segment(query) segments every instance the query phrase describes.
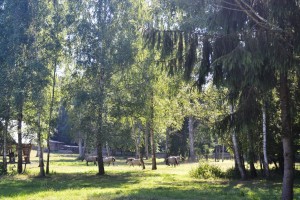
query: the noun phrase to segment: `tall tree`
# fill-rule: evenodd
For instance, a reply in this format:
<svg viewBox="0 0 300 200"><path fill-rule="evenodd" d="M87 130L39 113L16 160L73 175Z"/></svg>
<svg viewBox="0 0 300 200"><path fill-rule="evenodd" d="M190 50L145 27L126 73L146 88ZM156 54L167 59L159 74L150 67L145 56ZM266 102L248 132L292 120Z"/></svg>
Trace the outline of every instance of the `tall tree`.
<svg viewBox="0 0 300 200"><path fill-rule="evenodd" d="M13 61L12 66L16 69L16 73L13 76L13 80L15 80L15 88L14 93L15 105L17 113L17 119L18 123L17 127L18 133L18 165L17 169L18 173L22 173L22 165L23 161L22 150L22 125L24 110L24 105L29 88L30 77L31 73L29 58L28 50L31 44L30 42L32 38L28 30L31 23L31 11L32 7L28 0L23 0L21 1L13 1L7 2L8 8L7 8L12 15L10 23L14 24L13 25L12 43L14 50Z"/></svg>
<svg viewBox="0 0 300 200"><path fill-rule="evenodd" d="M290 98L290 89L288 85L289 75L291 69L294 68L294 59L298 52L298 45L300 44L294 41L299 41L299 26L296 22L296 18L300 16L300 9L296 1L288 1L280 2L275 0L268 2L262 2L251 5L246 2L240 0L236 0L235 2L239 8L245 12L249 18L254 23L259 25L259 31L268 33L268 39L273 39L269 43L265 55L270 61L279 75L279 91L281 114L281 131L284 156L284 170L282 194L282 199L293 199L293 181L294 177L293 172L293 134L291 129ZM283 52L280 49L288 49ZM275 29L275 34L271 33ZM272 9L268 9L269 6ZM286 35L290 35L287 38Z"/></svg>
<svg viewBox="0 0 300 200"><path fill-rule="evenodd" d="M265 2L254 1L251 3L241 0L234 0L230 1L217 1L214 3L202 1L179 3L164 0L174 15L171 16L176 16L175 8L180 8L188 16L181 25L178 30L174 30L178 27L174 25L173 30L161 32L156 30L146 32L146 37L150 39L149 43L161 47L162 51L170 58L175 56L173 49L178 49L179 54L176 55L177 63L174 59L170 59L169 65L170 69L175 66L181 66L180 58L182 58L182 52L186 53L187 62L185 62L184 68L189 75L195 65L196 57L195 50L198 45L198 38L209 38L208 42L214 44L211 53L203 41L202 51L203 55L202 59L203 63L199 69L199 76L198 83L202 84L208 72L211 71L215 84L225 86L234 93L239 94L248 84L252 85L255 81L259 82L261 78L260 74L255 73L255 69L267 69L272 78L279 73L281 108L282 136L285 164L282 199L291 199L293 195L292 189L293 183L292 154L292 136L289 109L289 94L288 79L289 71L294 65L294 56L297 51L297 41L299 41L299 27L295 21L299 13L299 7L296 1L286 1L281 4L277 0ZM209 16L207 21L203 23L194 20L189 21L193 15L197 15L201 13L204 16ZM187 45L183 47L187 51L182 51L179 33L185 33L185 39ZM154 39L160 34L162 35L162 39L158 40ZM280 51L284 48L289 50L284 52ZM235 95L236 100L240 95ZM250 73L252 78L248 80ZM206 12L206 8L211 12ZM210 66L210 61L214 62ZM190 12L195 10L199 12ZM258 54L262 49L262 53Z"/></svg>
<svg viewBox="0 0 300 200"><path fill-rule="evenodd" d="M71 51L75 56L77 67L83 69L83 75L88 77L89 83L93 88L90 98L91 100L91 106L96 112L93 121L95 124L96 135L95 136L98 160L98 174L101 175L105 174L102 155L102 150L107 133L106 125L108 121L108 89L110 85L111 78L116 66L124 67L128 65L132 59L130 59L132 54L131 47L129 42L131 38L126 36L131 34L128 30L123 27L123 21L129 21L128 15L131 5L129 1L118 2L103 0L98 1L70 2L70 11L69 19L73 19L76 32L70 33L70 40L76 41ZM82 11L79 14L78 10Z"/></svg>
<svg viewBox="0 0 300 200"><path fill-rule="evenodd" d="M6 17L9 13L7 11L8 7L4 6L4 0L0 5L1 6L0 13L0 47L1 45L0 52L0 117L1 121L5 121L2 125L3 143L3 170L5 174L7 171L7 145L8 127L9 121L11 117L12 93L13 88L12 79L12 74L13 74L10 70L10 61L12 60L13 56L9 47L11 43L8 42L10 38L10 34L12 27L8 26L8 18Z"/></svg>
<svg viewBox="0 0 300 200"><path fill-rule="evenodd" d="M47 155L46 170L46 174L50 173L49 164L50 166L50 155L51 151L50 146L50 141L51 133L54 132L53 114L55 107L57 79L57 73L59 65L61 61L64 36L63 29L64 31L64 26L66 22L64 14L65 5L56 0L54 1L48 2L49 10L49 14L51 18L51 21L49 21L48 34L47 33L48 39L48 43L49 47L47 47L49 59L48 57L50 71L52 72L51 79L50 99L49 106L49 112L48 131L46 140L47 144Z"/></svg>

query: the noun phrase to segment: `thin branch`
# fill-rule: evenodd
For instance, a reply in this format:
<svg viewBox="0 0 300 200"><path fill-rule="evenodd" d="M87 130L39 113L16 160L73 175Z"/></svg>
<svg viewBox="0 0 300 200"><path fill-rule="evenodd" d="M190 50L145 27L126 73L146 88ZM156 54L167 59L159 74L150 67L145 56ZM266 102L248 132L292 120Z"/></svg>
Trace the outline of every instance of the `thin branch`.
<svg viewBox="0 0 300 200"><path fill-rule="evenodd" d="M243 0L235 0L235 1L239 6L240 8L244 10L244 11L251 19L264 28L269 29L275 30L274 29L278 30L282 30L282 29L275 25L269 22L264 18L257 13L253 8L253 7L248 4Z"/></svg>
<svg viewBox="0 0 300 200"><path fill-rule="evenodd" d="M211 5L215 6L219 8L222 8L227 10L231 10L235 11L244 12L244 9L232 8L225 6L214 4Z"/></svg>

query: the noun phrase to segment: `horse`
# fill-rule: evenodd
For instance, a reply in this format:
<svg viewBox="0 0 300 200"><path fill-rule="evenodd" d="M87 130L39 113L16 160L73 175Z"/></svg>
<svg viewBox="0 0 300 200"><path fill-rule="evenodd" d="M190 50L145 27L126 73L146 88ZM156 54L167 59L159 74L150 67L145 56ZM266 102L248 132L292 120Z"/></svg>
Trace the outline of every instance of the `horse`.
<svg viewBox="0 0 300 200"><path fill-rule="evenodd" d="M82 159L83 160L81 161L86 160L86 164L88 167L88 162L94 162L94 165L98 166L97 165L97 156L86 156Z"/></svg>
<svg viewBox="0 0 300 200"><path fill-rule="evenodd" d="M140 159L131 158L127 158L126 163L127 165L128 163L130 167L131 166L137 165L141 166L142 164L140 160Z"/></svg>
<svg viewBox="0 0 300 200"><path fill-rule="evenodd" d="M178 161L176 156L169 156L169 157L165 159L166 166L167 165L171 166L170 165L172 166L173 164L174 168L177 164L178 166Z"/></svg>
<svg viewBox="0 0 300 200"><path fill-rule="evenodd" d="M176 157L178 164L179 166L180 162L186 161L185 160L185 158L181 156L173 156Z"/></svg>
<svg viewBox="0 0 300 200"><path fill-rule="evenodd" d="M116 162L115 157L109 156L111 157L104 157L103 159L103 163L109 164L108 165L109 167L111 163L114 165L115 160Z"/></svg>

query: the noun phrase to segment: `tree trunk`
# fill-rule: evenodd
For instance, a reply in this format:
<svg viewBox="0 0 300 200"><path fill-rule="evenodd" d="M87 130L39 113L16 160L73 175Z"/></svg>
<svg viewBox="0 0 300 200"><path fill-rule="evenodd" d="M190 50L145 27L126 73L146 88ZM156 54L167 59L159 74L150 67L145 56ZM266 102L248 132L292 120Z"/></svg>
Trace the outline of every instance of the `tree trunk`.
<svg viewBox="0 0 300 200"><path fill-rule="evenodd" d="M217 160L217 153L218 155L217 149L218 147L217 144L214 148L214 155L215 163Z"/></svg>
<svg viewBox="0 0 300 200"><path fill-rule="evenodd" d="M9 117L7 117L7 119L5 121L5 125L4 129L5 127L3 138L3 170L5 174L7 171L7 141L8 129Z"/></svg>
<svg viewBox="0 0 300 200"><path fill-rule="evenodd" d="M104 167L102 152L103 133L103 119L102 115L103 111L103 99L102 92L100 98L100 103L99 105L100 107L98 111L98 132L96 136L97 153L98 167L98 174L96 175L103 175L105 174ZM100 88L100 90L102 89L104 88Z"/></svg>
<svg viewBox="0 0 300 200"><path fill-rule="evenodd" d="M144 170L145 168L145 164L143 160L143 157L141 155L140 160L140 161L142 165L142 169Z"/></svg>
<svg viewBox="0 0 300 200"><path fill-rule="evenodd" d="M17 118L18 123L17 127L18 137L18 167L17 171L20 175L21 174L23 169L22 166L23 159L22 158L22 128L23 112L23 107L21 104L20 110L18 114L18 120Z"/></svg>
<svg viewBox="0 0 300 200"><path fill-rule="evenodd" d="M240 154L237 140L236 135L234 128L232 128L232 139L234 151L236 163L238 167L241 177L242 180L246 179L246 175L244 167L243 167ZM232 125L234 123L233 114L234 109L232 103L230 106L231 121Z"/></svg>
<svg viewBox="0 0 300 200"><path fill-rule="evenodd" d="M149 132L150 126L149 128L149 123L146 123L146 129L144 135L145 133L144 137L145 145L145 156L148 161L149 157Z"/></svg>
<svg viewBox="0 0 300 200"><path fill-rule="evenodd" d="M267 179L268 177L269 179L269 166L267 154L267 133L266 116L266 107L265 102L263 102L262 109L263 125L263 163L264 173Z"/></svg>
<svg viewBox="0 0 300 200"><path fill-rule="evenodd" d="M102 146L101 142L97 144L97 151L98 167L98 174L96 175L103 175L105 174L104 167L102 152Z"/></svg>
<svg viewBox="0 0 300 200"><path fill-rule="evenodd" d="M283 146L284 168L283 182L282 189L282 199L285 200L292 200L293 198L294 171L293 166L293 150L292 146L293 146L292 140L291 121L290 111L289 100L288 76L287 72L280 72L280 104L281 110L282 142Z"/></svg>
<svg viewBox="0 0 300 200"><path fill-rule="evenodd" d="M79 153L79 159L83 159L85 154L84 151L83 143L83 139L81 137L78 139Z"/></svg>
<svg viewBox="0 0 300 200"><path fill-rule="evenodd" d="M98 116L97 125L98 131L96 137L97 154L98 162L98 175L104 175L105 173L103 160L102 151L102 147L104 132L103 124L104 122L103 118L104 110L104 94L105 86L104 88L105 80L105 71L104 66L101 66L100 69L98 76L99 76L98 83L99 86L98 91L98 105L95 106L98 106Z"/></svg>
<svg viewBox="0 0 300 200"><path fill-rule="evenodd" d="M224 162L224 153L225 147L223 143L222 148L222 162Z"/></svg>
<svg viewBox="0 0 300 200"><path fill-rule="evenodd" d="M263 162L263 156L261 159L261 155L259 155L259 159L260 167L261 172L264 173L263 164L264 160Z"/></svg>
<svg viewBox="0 0 300 200"><path fill-rule="evenodd" d="M139 149L140 153L139 155L141 156L139 158L142 165L142 169L144 170L145 168L145 164L143 160L144 155L143 152L143 147L142 147Z"/></svg>
<svg viewBox="0 0 300 200"><path fill-rule="evenodd" d="M189 133L189 137L190 153L190 159L193 163L195 161L195 157L194 142L194 120L192 116L189 116L188 127Z"/></svg>
<svg viewBox="0 0 300 200"><path fill-rule="evenodd" d="M168 128L166 130L166 142L165 146L166 152L166 157L170 156L169 155L169 151L170 153L169 148L169 140L170 130L172 129Z"/></svg>
<svg viewBox="0 0 300 200"><path fill-rule="evenodd" d="M221 153L221 149L219 144L218 146L218 162L220 159Z"/></svg>
<svg viewBox="0 0 300 200"><path fill-rule="evenodd" d="M86 153L86 139L83 139L82 151L83 159ZM85 141L85 142L84 143L84 141Z"/></svg>
<svg viewBox="0 0 300 200"><path fill-rule="evenodd" d="M51 126L52 116L54 104L55 90L56 82L56 78L57 62L55 59L54 66L52 81L52 93L50 105L49 116L49 124L47 138L47 150L48 148L47 155L46 172L46 174L49 174L50 155L51 150L50 148L50 144Z"/></svg>
<svg viewBox="0 0 300 200"><path fill-rule="evenodd" d="M109 150L108 142L106 142L106 148L108 158L110 155L110 148Z"/></svg>
<svg viewBox="0 0 300 200"><path fill-rule="evenodd" d="M41 150L38 144L37 147L36 157L39 157L39 153Z"/></svg>
<svg viewBox="0 0 300 200"><path fill-rule="evenodd" d="M152 170L156 170L157 169L156 160L156 151L155 153L156 147L154 139L154 132L151 124L150 135L151 148L152 158Z"/></svg>
<svg viewBox="0 0 300 200"><path fill-rule="evenodd" d="M98 171L97 175L104 175L105 173L103 160L102 151L102 136L103 132L102 121L102 118L100 123L101 123L100 127L101 127L98 133L97 138L97 153L98 167Z"/></svg>
<svg viewBox="0 0 300 200"><path fill-rule="evenodd" d="M38 130L37 137L38 141L39 159L39 165L40 169L39 176L41 177L45 177L44 163L43 156L42 146L41 131L40 117L40 113L38 113Z"/></svg>
<svg viewBox="0 0 300 200"><path fill-rule="evenodd" d="M257 173L254 165L254 156L255 158L253 144L254 143L253 138L253 133L252 133L250 128L247 132L248 144L248 157L250 168L250 172L251 178L253 178L257 177Z"/></svg>
<svg viewBox="0 0 300 200"><path fill-rule="evenodd" d="M47 174L51 173L49 171L50 157L50 150L51 152L50 145L50 138L48 138L50 136L47 136L47 155L46 168L46 174Z"/></svg>
<svg viewBox="0 0 300 200"><path fill-rule="evenodd" d="M135 154L136 154L135 157L136 158L138 159L140 156L140 149L139 147L140 143L140 132L137 132L136 125L136 123L133 123L132 131L132 135L135 143L135 149L136 147Z"/></svg>
<svg viewBox="0 0 300 200"><path fill-rule="evenodd" d="M154 139L154 101L153 97L154 99L153 89L151 95L150 99L151 97L150 112L150 139L151 143L152 159L152 170L156 170L157 169L156 160L156 147Z"/></svg>

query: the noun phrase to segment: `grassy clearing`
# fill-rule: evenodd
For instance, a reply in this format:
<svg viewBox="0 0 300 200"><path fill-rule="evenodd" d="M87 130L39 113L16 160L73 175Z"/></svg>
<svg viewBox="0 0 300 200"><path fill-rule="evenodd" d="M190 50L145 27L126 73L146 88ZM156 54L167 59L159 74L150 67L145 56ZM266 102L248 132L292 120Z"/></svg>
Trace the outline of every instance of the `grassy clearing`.
<svg viewBox="0 0 300 200"><path fill-rule="evenodd" d="M146 170L142 170L138 167L130 167L125 164L125 160L118 158L115 166L105 167L106 172L106 176L97 176L97 167L92 165L88 166L83 162L75 160L76 155L70 155L52 154L50 168L51 174L46 178L37 178L38 170L37 158L34 157L35 153L33 151L32 164L27 165L27 174L19 175L13 174L16 169L10 166L11 174L0 179L0 199L43 199L52 200L61 199L65 200L88 199L122 200L143 199L147 200L162 199L228 199L232 200L237 199L280 199L281 187L280 180L276 181L255 180L249 181L211 180L202 180L190 178L188 174L191 169L197 166L197 163L189 164L191 163L182 164L175 168L164 165L163 160L158 159L158 170L152 172L150 160L146 162ZM300 182L298 178L295 185L295 199L300 199ZM214 163L224 169L229 168L233 165L232 161Z"/></svg>

